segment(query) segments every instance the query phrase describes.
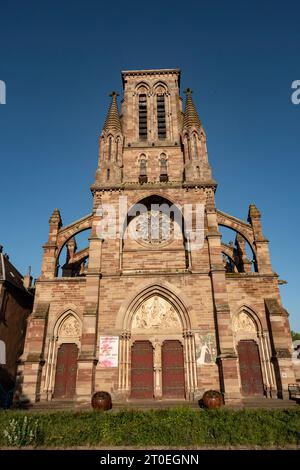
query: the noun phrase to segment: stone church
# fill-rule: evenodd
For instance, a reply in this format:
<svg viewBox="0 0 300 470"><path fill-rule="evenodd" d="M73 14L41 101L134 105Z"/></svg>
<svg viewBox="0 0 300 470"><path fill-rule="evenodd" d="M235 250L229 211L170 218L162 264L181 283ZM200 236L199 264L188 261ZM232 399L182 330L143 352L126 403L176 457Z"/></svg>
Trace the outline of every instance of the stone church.
<svg viewBox="0 0 300 470"><path fill-rule="evenodd" d="M205 132L192 98L192 90L186 89L184 107L180 93L180 69L126 71L122 72L123 95L119 112L117 93L113 92L106 119L99 140L98 166L91 190L93 198L92 212L67 225L63 225L59 209L55 209L49 220L49 237L45 245L41 273L37 280L34 307L28 326L25 347L19 371L22 381L22 397L32 401L71 400L88 403L96 390L108 391L115 402L143 399L156 400L198 400L207 389L221 390L227 403L253 396L273 398L286 398L289 384L295 382L291 358L292 349L288 313L282 306L279 289L280 280L272 268L267 240L262 232L261 215L255 204L250 204L247 220L242 220L215 208L215 193L217 188L208 159ZM234 234L234 242L227 243L221 238L224 226ZM82 231L88 234L87 245L78 249L77 238Z"/></svg>

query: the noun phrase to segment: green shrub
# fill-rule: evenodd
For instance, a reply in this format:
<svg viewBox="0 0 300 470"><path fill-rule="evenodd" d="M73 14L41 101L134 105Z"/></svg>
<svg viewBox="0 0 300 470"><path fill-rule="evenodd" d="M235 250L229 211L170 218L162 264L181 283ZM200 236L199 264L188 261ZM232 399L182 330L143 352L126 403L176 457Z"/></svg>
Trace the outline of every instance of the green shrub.
<svg viewBox="0 0 300 470"><path fill-rule="evenodd" d="M39 423L38 419L34 419L26 415L19 419L13 418L9 420L8 424L3 431L3 436L4 442L7 446L16 447L21 447L31 445L35 446L38 445L41 436L40 434Z"/></svg>
<svg viewBox="0 0 300 470"><path fill-rule="evenodd" d="M49 447L96 446L172 446L177 447L231 445L282 446L300 444L300 408L285 410L232 410L224 408L216 410L190 409L185 407L176 409L165 409L141 411L123 410L116 412L78 412L30 413L22 411L4 411L0 413L0 446L6 445L16 447L31 445L43 445Z"/></svg>

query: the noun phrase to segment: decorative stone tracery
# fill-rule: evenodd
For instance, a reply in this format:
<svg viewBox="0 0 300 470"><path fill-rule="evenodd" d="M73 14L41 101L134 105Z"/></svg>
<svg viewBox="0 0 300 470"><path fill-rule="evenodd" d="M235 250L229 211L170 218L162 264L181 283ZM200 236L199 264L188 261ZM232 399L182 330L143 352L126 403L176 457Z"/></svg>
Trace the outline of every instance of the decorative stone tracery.
<svg viewBox="0 0 300 470"><path fill-rule="evenodd" d="M134 331L146 329L161 330L162 328L170 330L171 329L179 330L181 327L181 323L178 315L173 306L168 302L164 299L158 296L154 296L144 302L138 309L134 316L132 324L132 330Z"/></svg>

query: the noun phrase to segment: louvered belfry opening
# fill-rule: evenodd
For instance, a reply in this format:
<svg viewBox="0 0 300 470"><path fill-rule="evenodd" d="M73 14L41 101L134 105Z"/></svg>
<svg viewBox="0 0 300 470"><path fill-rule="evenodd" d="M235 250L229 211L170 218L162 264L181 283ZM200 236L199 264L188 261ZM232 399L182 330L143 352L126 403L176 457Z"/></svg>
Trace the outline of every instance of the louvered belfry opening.
<svg viewBox="0 0 300 470"><path fill-rule="evenodd" d="M157 113L158 133L158 138L161 139L165 139L166 137L166 129L165 108L165 99L164 95L160 94L162 95L157 95Z"/></svg>
<svg viewBox="0 0 300 470"><path fill-rule="evenodd" d="M142 140L147 140L147 98L146 94L140 94L139 97L139 138Z"/></svg>

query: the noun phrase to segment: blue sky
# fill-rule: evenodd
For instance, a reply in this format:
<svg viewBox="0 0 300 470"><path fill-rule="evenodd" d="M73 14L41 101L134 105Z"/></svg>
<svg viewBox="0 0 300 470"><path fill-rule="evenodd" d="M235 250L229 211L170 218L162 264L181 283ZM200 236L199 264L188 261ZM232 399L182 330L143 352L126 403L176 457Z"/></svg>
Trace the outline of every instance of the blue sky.
<svg viewBox="0 0 300 470"><path fill-rule="evenodd" d="M90 212L92 200L89 188L93 181L97 162L97 142L109 101L108 96L112 89L121 90L120 70L125 69L162 68L180 67L182 71L182 90L189 85L194 91L193 97L207 134L209 158L218 187L216 199L219 209L245 219L249 203L254 201L261 211L264 233L270 239L271 257L274 270L289 283L281 288L284 304L289 311L292 327L300 332L299 274L300 256L297 242L300 231L299 212L299 142L300 105L293 105L290 98L292 81L300 78L300 4L296 1L275 2L267 1L190 1L180 2L155 0L144 4L139 1L19 1L11 0L0 5L0 79L7 83L7 105L0 105L0 157L1 163L0 207L1 213L0 240L13 263L24 273L31 264L34 277L39 276L43 243L47 240L49 216L55 207L60 207L64 224Z"/></svg>

